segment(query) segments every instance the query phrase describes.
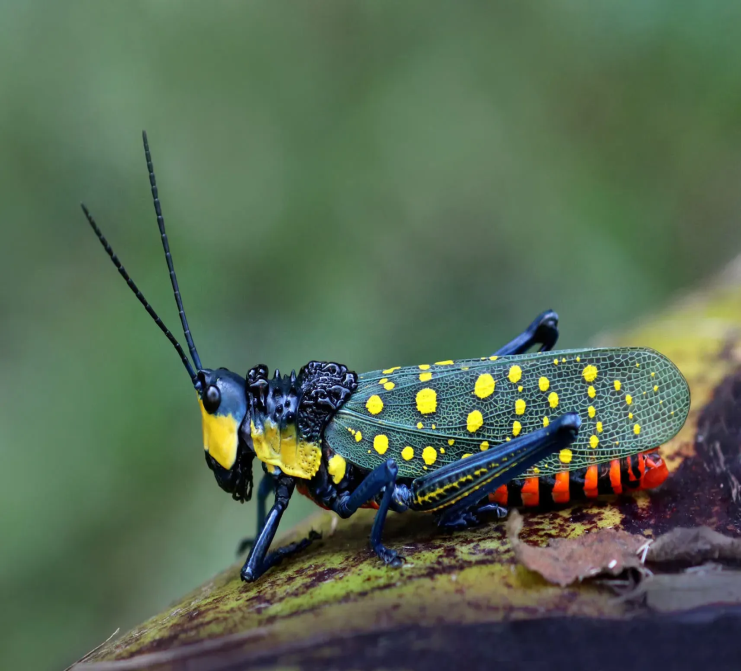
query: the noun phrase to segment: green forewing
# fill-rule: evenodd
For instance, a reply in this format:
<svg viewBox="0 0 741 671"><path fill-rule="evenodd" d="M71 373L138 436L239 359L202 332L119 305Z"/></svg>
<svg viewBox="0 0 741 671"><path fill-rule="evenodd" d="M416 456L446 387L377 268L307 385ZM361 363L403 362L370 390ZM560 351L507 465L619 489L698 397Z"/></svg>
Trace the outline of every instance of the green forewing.
<svg viewBox="0 0 741 671"><path fill-rule="evenodd" d="M653 350L641 348L573 350L455 361L374 371L360 375L358 388L327 425L324 436L330 448L352 463L370 470L392 457L397 461L400 477L417 477L469 455L538 429L564 413L574 411L579 413L583 422L577 440L568 448L543 460L527 472L528 476L553 474L560 471L573 470L655 448L673 437L683 425L689 409L689 388L674 363Z"/></svg>

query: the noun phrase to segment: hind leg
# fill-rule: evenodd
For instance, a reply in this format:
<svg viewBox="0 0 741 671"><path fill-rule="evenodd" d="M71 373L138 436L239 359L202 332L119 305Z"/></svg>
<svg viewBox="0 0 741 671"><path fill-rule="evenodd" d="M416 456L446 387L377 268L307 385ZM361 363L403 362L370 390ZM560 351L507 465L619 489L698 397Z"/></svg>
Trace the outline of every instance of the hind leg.
<svg viewBox="0 0 741 671"><path fill-rule="evenodd" d="M451 531L459 531L482 524L480 517L482 515L495 514L498 519L504 519L508 513L508 509L493 503L489 503L487 499L449 518L440 515L436 515L436 522L439 528Z"/></svg>
<svg viewBox="0 0 741 671"><path fill-rule="evenodd" d="M498 356L523 354L533 346L540 344L540 351L549 351L554 347L558 338L558 314L551 310L546 310L535 318L528 328L521 334L501 348L494 354Z"/></svg>

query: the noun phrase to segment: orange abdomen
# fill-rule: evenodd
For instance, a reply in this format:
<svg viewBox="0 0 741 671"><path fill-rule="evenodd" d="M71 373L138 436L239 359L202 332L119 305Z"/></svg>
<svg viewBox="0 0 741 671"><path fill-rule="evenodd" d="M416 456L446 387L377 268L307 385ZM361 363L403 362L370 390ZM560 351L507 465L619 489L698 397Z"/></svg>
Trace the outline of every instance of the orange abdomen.
<svg viewBox="0 0 741 671"><path fill-rule="evenodd" d="M662 484L668 476L668 470L658 451L651 451L578 470L559 472L555 476L535 477L512 481L501 486L488 497L491 502L510 507L547 507L554 504L563 504L576 501L596 498L602 495L614 495L655 488Z"/></svg>

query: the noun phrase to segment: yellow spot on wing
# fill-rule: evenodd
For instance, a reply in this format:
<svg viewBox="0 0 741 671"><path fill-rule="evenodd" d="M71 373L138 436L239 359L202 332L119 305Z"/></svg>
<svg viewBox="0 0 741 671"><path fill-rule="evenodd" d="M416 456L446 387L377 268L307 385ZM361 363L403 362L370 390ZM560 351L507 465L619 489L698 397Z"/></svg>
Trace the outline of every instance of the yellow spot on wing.
<svg viewBox="0 0 741 671"><path fill-rule="evenodd" d="M379 384L385 384L388 380L388 378L384 377L379 380Z"/></svg>
<svg viewBox="0 0 741 671"><path fill-rule="evenodd" d="M522 429L522 424L518 421L514 421L513 425L512 432L515 437L519 435Z"/></svg>
<svg viewBox="0 0 741 671"><path fill-rule="evenodd" d="M631 405L633 400L631 395L629 393L627 396L626 394L625 400L627 405Z"/></svg>
<svg viewBox="0 0 741 671"><path fill-rule="evenodd" d="M448 441L448 445L450 446L454 445L454 439L449 439Z"/></svg>
<svg viewBox="0 0 741 671"><path fill-rule="evenodd" d="M628 415L630 420L631 419L632 419L634 415L633 414L632 412Z"/></svg>
<svg viewBox="0 0 741 671"><path fill-rule="evenodd" d="M508 374L508 378L510 382L514 384L518 382L521 378L522 372L521 368L517 365L513 365L510 369Z"/></svg>
<svg viewBox="0 0 741 671"><path fill-rule="evenodd" d="M620 391L622 385L620 380L615 380L614 383L614 388L616 391Z"/></svg>
<svg viewBox="0 0 741 671"><path fill-rule="evenodd" d="M328 466L328 471L334 483L339 484L344 477L346 472L346 461L342 456L335 454L329 459Z"/></svg>
<svg viewBox="0 0 741 671"><path fill-rule="evenodd" d="M600 434L603 430L603 425L601 421L598 421L596 425L597 432L600 432Z"/></svg>
<svg viewBox="0 0 741 671"><path fill-rule="evenodd" d="M462 455L461 459L464 459L472 456L472 453L467 453Z"/></svg>
<svg viewBox="0 0 741 671"><path fill-rule="evenodd" d="M526 407L526 402L522 399L517 399L515 403L515 411L517 415L522 415L525 413Z"/></svg>
<svg viewBox="0 0 741 671"><path fill-rule="evenodd" d="M414 456L414 450L411 446L407 446L401 451L401 455L403 459L407 461L411 460Z"/></svg>
<svg viewBox="0 0 741 671"><path fill-rule="evenodd" d="M480 447L481 451L485 451L489 448L489 444L488 441L483 441L480 445Z"/></svg>
<svg viewBox="0 0 741 671"><path fill-rule="evenodd" d="M401 369L400 368L399 366L396 366L382 371L383 374L390 374L397 370Z"/></svg>
<svg viewBox="0 0 741 671"><path fill-rule="evenodd" d="M551 408L555 408L558 406L559 400L558 394L555 392L551 392L548 397L548 401Z"/></svg>
<svg viewBox="0 0 741 671"><path fill-rule="evenodd" d="M478 430L483 424L483 418L482 414L479 410L475 410L468 414L467 421L467 430L472 433Z"/></svg>
<svg viewBox="0 0 741 671"><path fill-rule="evenodd" d="M379 434L374 437L373 446L376 451L382 456L387 450L389 445L389 441L387 436L383 434Z"/></svg>
<svg viewBox="0 0 741 671"><path fill-rule="evenodd" d="M567 448L563 448L559 453L559 459L562 463L567 464L571 462L572 458L572 451Z"/></svg>
<svg viewBox="0 0 741 671"><path fill-rule="evenodd" d="M545 427L549 426L549 418L546 416L544 416L543 419L543 427Z"/></svg>
<svg viewBox="0 0 741 671"><path fill-rule="evenodd" d="M373 415L377 415L382 411L383 407L383 402L378 395L372 395L366 403L366 407L368 411Z"/></svg>
<svg viewBox="0 0 741 671"><path fill-rule="evenodd" d="M597 448L599 444L599 440L597 436L596 435L592 435L591 437L590 435L589 443L591 448L595 449Z"/></svg>
<svg viewBox="0 0 741 671"><path fill-rule="evenodd" d="M518 392L522 392L524 388L521 384L519 387L518 385Z"/></svg>
<svg viewBox="0 0 741 671"><path fill-rule="evenodd" d="M639 435L641 430L641 429L640 425L636 423L633 428L633 430L635 435Z"/></svg>
<svg viewBox="0 0 741 671"><path fill-rule="evenodd" d="M585 380L589 383L593 382L596 379L598 372L597 368L593 365L590 364L583 369L583 376Z"/></svg>
<svg viewBox="0 0 741 671"><path fill-rule="evenodd" d="M559 361L558 358L555 358L553 362L555 364L553 365L558 365Z"/></svg>
<svg viewBox="0 0 741 671"><path fill-rule="evenodd" d="M590 418L594 418L596 414L596 409L593 407L595 406L589 406L588 409L588 415Z"/></svg>
<svg viewBox="0 0 741 671"><path fill-rule="evenodd" d="M357 431L355 434L355 438L356 442L360 442L362 439L362 435L361 431Z"/></svg>
<svg viewBox="0 0 741 671"><path fill-rule="evenodd" d="M492 361L496 361L498 358L498 356L491 356L488 358Z"/></svg>
<svg viewBox="0 0 741 671"><path fill-rule="evenodd" d="M444 360L446 361L435 362L435 365L451 365L455 362L452 360Z"/></svg>
<svg viewBox="0 0 741 671"><path fill-rule="evenodd" d="M429 381L432 377L432 373L431 372L427 372L425 373L421 373L419 376L419 380L423 382Z"/></svg>
<svg viewBox="0 0 741 671"><path fill-rule="evenodd" d="M435 390L430 388L424 388L417 393L416 398L416 404L418 411L422 414L430 414L435 412L437 407L437 396Z"/></svg>
<svg viewBox="0 0 741 671"><path fill-rule="evenodd" d="M594 399L596 395L596 391L594 387L590 385L587 390L589 398Z"/></svg>
<svg viewBox="0 0 741 671"><path fill-rule="evenodd" d="M550 383L547 377L540 377L539 380L539 388L541 392L545 392L549 389L550 385Z"/></svg>
<svg viewBox="0 0 741 671"><path fill-rule="evenodd" d="M422 455L423 461L428 465L432 465L436 461L437 457L437 453L434 447L428 446L423 449Z"/></svg>
<svg viewBox="0 0 741 671"><path fill-rule="evenodd" d="M483 399L493 394L495 390L495 381L491 374L486 373L479 376L475 383L474 394L480 398Z"/></svg>
<svg viewBox="0 0 741 671"><path fill-rule="evenodd" d="M422 364L417 367L421 370L428 370L430 367L430 365L426 364Z"/></svg>
<svg viewBox="0 0 741 671"><path fill-rule="evenodd" d="M388 381L390 382L387 382L383 385L385 389L390 391L390 390L394 389L395 385L395 383Z"/></svg>
<svg viewBox="0 0 741 671"><path fill-rule="evenodd" d="M653 388L654 393L655 392L658 392L659 387L657 386L659 385L655 385Z"/></svg>

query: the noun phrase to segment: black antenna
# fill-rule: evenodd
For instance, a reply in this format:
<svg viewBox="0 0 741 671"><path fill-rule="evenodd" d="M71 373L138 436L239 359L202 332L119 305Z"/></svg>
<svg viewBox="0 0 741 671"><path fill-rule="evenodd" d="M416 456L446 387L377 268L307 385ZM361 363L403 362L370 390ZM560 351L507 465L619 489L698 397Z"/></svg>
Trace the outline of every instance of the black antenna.
<svg viewBox="0 0 741 671"><path fill-rule="evenodd" d="M197 384L197 376L181 345L169 330L148 302L133 280L131 278L97 225L95 221L85 205L81 203L82 209L88 221L106 252L109 256L117 269L135 295L155 322L175 348L180 356L193 383Z"/></svg>
<svg viewBox="0 0 741 671"><path fill-rule="evenodd" d="M146 131L142 131L142 135L149 177L157 221L160 232L175 298L185 338L196 369L201 370L201 362L191 335L184 309L166 233L164 220L162 214L150 151Z"/></svg>

